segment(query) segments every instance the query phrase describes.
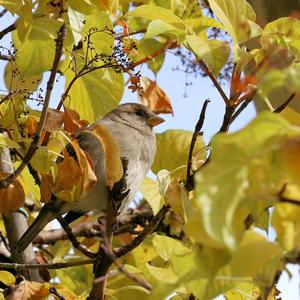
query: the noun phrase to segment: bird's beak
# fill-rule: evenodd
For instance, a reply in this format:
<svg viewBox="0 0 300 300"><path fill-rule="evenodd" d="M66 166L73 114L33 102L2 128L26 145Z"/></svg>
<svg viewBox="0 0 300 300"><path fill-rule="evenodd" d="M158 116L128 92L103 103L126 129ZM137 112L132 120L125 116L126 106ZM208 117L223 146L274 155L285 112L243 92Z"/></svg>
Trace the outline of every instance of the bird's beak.
<svg viewBox="0 0 300 300"><path fill-rule="evenodd" d="M165 120L162 118L154 114L150 116L147 121L147 124L152 127L156 126L164 122Z"/></svg>

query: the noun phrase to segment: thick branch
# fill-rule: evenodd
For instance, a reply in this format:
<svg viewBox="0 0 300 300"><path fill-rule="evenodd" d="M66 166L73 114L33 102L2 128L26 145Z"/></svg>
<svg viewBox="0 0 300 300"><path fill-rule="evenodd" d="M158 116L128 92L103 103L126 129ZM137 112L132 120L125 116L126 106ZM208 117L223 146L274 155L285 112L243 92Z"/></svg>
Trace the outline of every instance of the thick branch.
<svg viewBox="0 0 300 300"><path fill-rule="evenodd" d="M49 79L47 83L47 88L45 97L44 104L39 123L37 131L29 148L24 158L18 168L11 175L4 179L0 180L0 188L5 188L9 186L21 173L30 161L38 147L38 143L42 132L44 127L45 119L46 121L47 110L49 105L55 78L58 68L59 63L62 55L63 46L63 42L65 38L66 32L66 28L64 23L59 31L58 36L56 42L56 51Z"/></svg>

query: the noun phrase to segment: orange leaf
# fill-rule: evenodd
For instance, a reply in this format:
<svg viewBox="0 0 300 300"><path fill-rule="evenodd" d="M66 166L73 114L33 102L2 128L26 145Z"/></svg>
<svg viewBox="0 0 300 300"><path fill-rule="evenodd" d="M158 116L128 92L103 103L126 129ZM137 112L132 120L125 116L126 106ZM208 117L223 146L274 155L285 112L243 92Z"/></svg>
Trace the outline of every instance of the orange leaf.
<svg viewBox="0 0 300 300"><path fill-rule="evenodd" d="M117 22L117 25L121 26L123 29L123 35L125 36L129 36L129 33L128 24L126 23L127 22L121 19L120 18Z"/></svg>
<svg viewBox="0 0 300 300"><path fill-rule="evenodd" d="M63 119L64 113L58 110L49 108L48 107L47 111L45 123L44 128L45 131L51 132L55 131L60 130L63 122Z"/></svg>
<svg viewBox="0 0 300 300"><path fill-rule="evenodd" d="M77 161L72 157L68 153L66 149L63 151L64 156L64 160L57 164L58 168L57 176L56 177L53 192L55 196L66 201L73 201L79 198L82 188L82 173L79 165Z"/></svg>
<svg viewBox="0 0 300 300"><path fill-rule="evenodd" d="M10 288L9 293L5 298L7 300L36 300L45 299L43 298L50 294L49 293L50 284L48 283L43 283L24 280L19 283L15 285Z"/></svg>
<svg viewBox="0 0 300 300"><path fill-rule="evenodd" d="M80 129L87 126L88 125L88 121L84 120L80 120L80 118L79 114L75 111L71 109L65 107L64 110L63 118L64 122L64 129L72 134L73 134Z"/></svg>
<svg viewBox="0 0 300 300"><path fill-rule="evenodd" d="M84 198L87 194L91 192L97 180L97 178L94 172L94 168L93 163L89 155L79 147L78 142L74 140L71 144L76 154L76 159L69 155L69 154L65 148L64 153L64 160L60 163L58 163L58 170L56 178L53 192L57 197L66 201L72 201Z"/></svg>
<svg viewBox="0 0 300 300"><path fill-rule="evenodd" d="M29 137L31 137L36 133L38 126L38 121L33 117L29 115L26 119L25 124L24 123L25 127L24 130L26 135Z"/></svg>
<svg viewBox="0 0 300 300"><path fill-rule="evenodd" d="M41 175L41 183L40 187L41 201L45 203L49 201L51 197L53 182L53 178L51 172L49 172L49 173Z"/></svg>
<svg viewBox="0 0 300 300"><path fill-rule="evenodd" d="M109 188L112 188L114 184L122 178L123 174L123 168L122 163L120 157L120 151L117 143L106 127L99 124L97 124L92 127L92 132L100 141L102 145L105 154L106 170L107 174L106 175L107 179L106 183Z"/></svg>
<svg viewBox="0 0 300 300"><path fill-rule="evenodd" d="M157 83L146 77L141 77L140 80L140 98L142 103L150 110L157 114L161 113L165 113L166 114L171 113L173 116L173 109L169 98L166 94L157 84Z"/></svg>
<svg viewBox="0 0 300 300"><path fill-rule="evenodd" d="M24 203L25 199L25 194L23 188L23 187L19 181L17 180L16 180L6 188L0 188L0 213L5 214L9 212L18 210ZM0 180L10 175L6 173L5 173L0 173Z"/></svg>

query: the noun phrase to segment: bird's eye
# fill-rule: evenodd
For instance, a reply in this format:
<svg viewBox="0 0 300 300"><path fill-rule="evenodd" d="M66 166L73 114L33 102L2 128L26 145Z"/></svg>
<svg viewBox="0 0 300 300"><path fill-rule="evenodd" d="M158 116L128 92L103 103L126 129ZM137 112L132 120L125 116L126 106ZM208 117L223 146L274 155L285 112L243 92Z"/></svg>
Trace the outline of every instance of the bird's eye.
<svg viewBox="0 0 300 300"><path fill-rule="evenodd" d="M148 114L144 111L145 110L139 109L135 111L135 113L137 116L146 117L147 115Z"/></svg>

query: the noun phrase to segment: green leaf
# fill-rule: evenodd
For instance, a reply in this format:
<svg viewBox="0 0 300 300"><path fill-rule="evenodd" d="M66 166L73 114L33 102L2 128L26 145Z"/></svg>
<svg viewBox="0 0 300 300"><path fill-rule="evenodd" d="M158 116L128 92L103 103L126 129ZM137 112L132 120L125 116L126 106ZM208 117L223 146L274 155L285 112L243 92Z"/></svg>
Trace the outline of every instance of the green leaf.
<svg viewBox="0 0 300 300"><path fill-rule="evenodd" d="M252 277L256 284L263 287L272 286L277 271L281 270L283 267L283 252L279 245L269 241L261 235L255 232L247 231L242 240L238 249L234 253L230 265L231 273L233 277ZM259 253L259 255L252 255L255 253Z"/></svg>
<svg viewBox="0 0 300 300"><path fill-rule="evenodd" d="M174 14L172 10L161 7L154 5L143 5L136 7L134 10L127 13L127 16L131 16L144 18L150 20L150 21L159 20L163 21L177 28L178 29L185 30L185 26L183 21L178 17Z"/></svg>
<svg viewBox="0 0 300 300"><path fill-rule="evenodd" d="M183 130L168 130L163 133L156 135L157 139L157 150L154 162L152 166L152 171L157 174L160 170L165 169L169 171L173 171L178 168L180 168L180 172L183 176L186 170L186 167L190 145L193 133L189 131ZM198 158L204 160L206 156L206 148L203 139L200 137L198 137L194 150L194 155L200 154Z"/></svg>
<svg viewBox="0 0 300 300"><path fill-rule="evenodd" d="M16 21L16 27L18 35L19 40L22 42L24 42L26 40L30 33L32 29L33 16L32 11L32 3L28 2L24 2L26 3L19 9L18 13L20 16Z"/></svg>
<svg viewBox="0 0 300 300"><path fill-rule="evenodd" d="M224 26L224 28L233 38L235 43L240 44L248 40L251 36L251 27L248 21L253 21L254 23L256 17L254 11L250 5L246 0L234 0L230 1L224 0L208 0L210 6L214 13Z"/></svg>
<svg viewBox="0 0 300 300"><path fill-rule="evenodd" d="M101 12L96 15L88 15L86 19L84 27L82 33L82 37L85 42L84 51L86 48L86 42L85 38L87 38L87 33L92 33L90 37L90 41L98 54L103 53L110 55L112 53L114 41L114 35L109 31L113 29L112 22L108 14L104 12Z"/></svg>
<svg viewBox="0 0 300 300"><path fill-rule="evenodd" d="M54 162L52 161L51 156L48 152L47 147L44 146L40 146L37 150L33 156L31 160L31 163L34 169L41 173L45 174L46 173L49 171Z"/></svg>
<svg viewBox="0 0 300 300"><path fill-rule="evenodd" d="M111 69L98 69L78 78L73 85L69 94L69 107L79 113L81 118L93 122L98 118L102 117L116 107L121 99L124 89L124 84L123 75ZM73 78L74 74L70 69L65 72L66 80L66 87ZM68 98L65 103L68 107Z"/></svg>
<svg viewBox="0 0 300 300"><path fill-rule="evenodd" d="M147 202L148 202L152 209L154 214L157 214L164 202L162 197L159 192L159 189L157 181L151 179L147 177L146 177L143 182L141 187L141 191Z"/></svg>
<svg viewBox="0 0 300 300"><path fill-rule="evenodd" d="M68 10L68 15L70 26L74 40L74 45L78 45L79 41L82 39L81 32L84 26L86 16L85 15L74 10L70 7Z"/></svg>
<svg viewBox="0 0 300 300"><path fill-rule="evenodd" d="M61 25L60 21L54 19L50 19L46 18L37 18L33 20L32 29L27 39L22 43L20 42L15 33L13 33L13 40L15 45L17 49L16 60L16 66L21 73L22 78L23 77L31 76L35 75L40 76L43 72L48 71L51 69L53 63L55 52L55 44L54 40Z"/></svg>
<svg viewBox="0 0 300 300"><path fill-rule="evenodd" d="M174 272L169 268L163 267L165 268L157 267L153 266L149 264L146 264L146 266L151 275L161 282L171 284L175 284L178 280L178 278Z"/></svg>
<svg viewBox="0 0 300 300"><path fill-rule="evenodd" d="M170 259L173 255L183 256L191 252L188 248L184 246L182 242L166 236L156 234L156 235L153 236L152 241L154 247L157 253L162 259L166 261Z"/></svg>
<svg viewBox="0 0 300 300"><path fill-rule="evenodd" d="M209 237L221 245L231 249L235 249L245 230L244 221L250 212L255 219L276 200L276 192L280 191L282 183L291 180L291 170L287 169L282 159L282 140L287 139L291 136L299 135L300 129L292 126L279 116L271 113L262 113L257 118L241 131L227 135L218 135L211 142L211 162L197 173L195 194L203 220L205 230Z"/></svg>
<svg viewBox="0 0 300 300"><path fill-rule="evenodd" d="M203 16L200 17L195 19L193 18L184 20L184 22L186 26L189 31L193 31L197 34L202 31L212 27L223 29L224 28L223 25L216 20L215 19Z"/></svg>
<svg viewBox="0 0 300 300"><path fill-rule="evenodd" d="M155 36L163 35L170 36L174 36L178 39L180 38L178 37L185 35L186 33L186 31L185 30L181 30L174 26L162 20L154 20L149 23L145 37L147 39L151 38Z"/></svg>
<svg viewBox="0 0 300 300"><path fill-rule="evenodd" d="M135 40L138 50L138 56L134 58L136 59L134 60L139 60L149 55L151 55L157 51L163 48L164 46L163 44L155 39L150 38L152 39L149 39ZM150 68L152 72L156 74L161 68L163 64L165 57L165 51L160 55L155 57L147 62L148 67Z"/></svg>
<svg viewBox="0 0 300 300"><path fill-rule="evenodd" d="M228 60L230 53L230 49L229 45L225 42L216 40L211 40L203 39L198 36L194 35L186 35L186 41L189 47L198 59L203 59L209 67L214 76L217 77L221 70Z"/></svg>
<svg viewBox="0 0 300 300"><path fill-rule="evenodd" d="M23 5L23 1L21 0L0 0L0 5L4 7L8 10L13 13L13 14L18 12L22 6Z"/></svg>

